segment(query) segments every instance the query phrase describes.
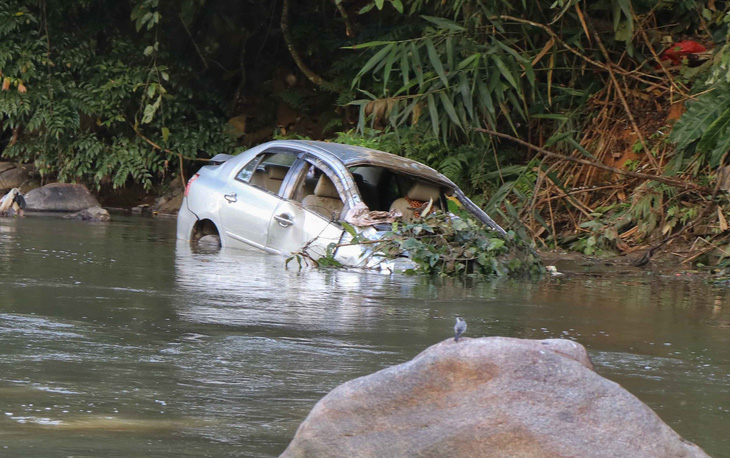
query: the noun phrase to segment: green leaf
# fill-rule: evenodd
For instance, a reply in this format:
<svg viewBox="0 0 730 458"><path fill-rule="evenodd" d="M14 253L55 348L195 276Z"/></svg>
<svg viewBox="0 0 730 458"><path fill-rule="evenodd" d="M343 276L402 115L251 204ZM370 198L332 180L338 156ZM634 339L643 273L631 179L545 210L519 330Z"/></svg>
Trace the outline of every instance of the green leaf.
<svg viewBox="0 0 730 458"><path fill-rule="evenodd" d="M531 115L531 118L540 119L550 119L555 120L566 121L571 118L565 115L557 114L552 114L548 113L546 114L539 114Z"/></svg>
<svg viewBox="0 0 730 458"><path fill-rule="evenodd" d="M510 70L502 60L499 56L493 54L492 59L500 71L501 75L520 93L520 88L514 76Z"/></svg>
<svg viewBox="0 0 730 458"><path fill-rule="evenodd" d="M162 137L164 142L167 143L170 133L170 132L169 128L165 127L162 127L161 130Z"/></svg>
<svg viewBox="0 0 730 458"><path fill-rule="evenodd" d="M449 88L448 80L443 67L442 63L438 54L435 48L433 41L430 38L426 40L427 53L432 66L446 88Z"/></svg>
<svg viewBox="0 0 730 458"><path fill-rule="evenodd" d="M361 15L366 13L373 9L375 5L374 3L368 3L358 11L358 15L359 13Z"/></svg>
<svg viewBox="0 0 730 458"><path fill-rule="evenodd" d="M401 0L392 0L393 7L400 13L402 14L404 11L404 9L403 4Z"/></svg>
<svg viewBox="0 0 730 458"><path fill-rule="evenodd" d="M676 148L680 150L685 148L694 141L702 137L705 131L717 118L721 113L730 107L730 94L724 90L719 89L700 98L688 105L688 109L675 124L669 136L669 141L677 144Z"/></svg>
<svg viewBox="0 0 730 458"><path fill-rule="evenodd" d="M448 97L445 92L441 91L439 94L440 100L452 122L460 127L464 128L463 127L457 115L453 105L451 101Z"/></svg>
<svg viewBox="0 0 730 458"><path fill-rule="evenodd" d="M438 137L439 132L439 128L438 123L439 123L438 112L436 107L435 100L432 94L428 94L427 98L429 111L432 124L432 128L435 136Z"/></svg>
<svg viewBox="0 0 730 458"><path fill-rule="evenodd" d="M413 41L410 46L411 51L410 55L413 62L413 69L415 73L420 86L423 86L424 83L423 70L422 64L420 58L420 54Z"/></svg>
<svg viewBox="0 0 730 458"><path fill-rule="evenodd" d="M697 152L707 152L714 148L717 143L722 139L726 139L730 134L730 108L727 108L719 117L708 126L697 145Z"/></svg>
<svg viewBox="0 0 730 458"><path fill-rule="evenodd" d="M409 78L410 70L408 64L408 57L407 59L408 52L406 49L402 49L400 57L400 68L401 74L403 81L404 86L409 84ZM399 92L403 89L401 88Z"/></svg>
<svg viewBox="0 0 730 458"><path fill-rule="evenodd" d="M464 105L469 115L470 119L474 119L473 103L473 99L471 89L466 76L462 73L459 73L460 84L459 85L459 91Z"/></svg>
<svg viewBox="0 0 730 458"><path fill-rule="evenodd" d="M363 44L358 44L350 46L345 46L340 49L351 49L355 50L367 48L380 46L395 43L392 41L370 41L372 42L361 43Z"/></svg>
<svg viewBox="0 0 730 458"><path fill-rule="evenodd" d="M340 223L347 233L351 235L352 237L356 237L358 234L356 230L355 230L353 226L346 222L342 221Z"/></svg>
<svg viewBox="0 0 730 458"><path fill-rule="evenodd" d="M355 86L359 80L361 76L368 72L370 70L377 64L381 62L385 57L394 47L394 43L390 43L379 50L376 54L371 57L365 65L361 68L356 77L353 81L351 88Z"/></svg>
<svg viewBox="0 0 730 458"><path fill-rule="evenodd" d="M393 65L395 61L396 57L396 52L400 50L394 46L386 59L383 80L383 92L385 93L387 90L387 85Z"/></svg>
<svg viewBox="0 0 730 458"><path fill-rule="evenodd" d="M422 15L421 16L422 18L441 28L444 28L449 30L458 32L467 30L461 26L454 22L444 18Z"/></svg>
<svg viewBox="0 0 730 458"><path fill-rule="evenodd" d="M382 10L382 9L384 5L384 0L375 0L375 4L378 10Z"/></svg>
<svg viewBox="0 0 730 458"><path fill-rule="evenodd" d="M458 70L462 70L480 59L481 55L481 53L474 53L457 64L457 68Z"/></svg>

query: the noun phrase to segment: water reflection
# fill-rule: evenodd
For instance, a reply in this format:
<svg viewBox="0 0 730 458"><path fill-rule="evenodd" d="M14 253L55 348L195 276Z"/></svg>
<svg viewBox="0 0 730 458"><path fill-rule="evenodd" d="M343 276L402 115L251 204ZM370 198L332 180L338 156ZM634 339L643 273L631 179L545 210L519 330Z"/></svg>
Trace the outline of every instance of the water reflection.
<svg viewBox="0 0 730 458"><path fill-rule="evenodd" d="M600 373L620 383L655 409L678 432L718 456L730 454L730 441L724 432L730 420L730 319L727 290L693 282L641 275L609 279L601 277L555 279L539 283L469 281L381 275L366 272L284 269L283 259L253 251L205 252L174 242L174 221L131 218L105 225L41 218L0 221L0 343L4 351L0 364L0 425L4 432L0 445L14 455L91 454L177 456L272 456L281 452L306 414L320 397L342 382L408 360L428 346L450 336L456 314L468 318L468 336L496 335L532 338L559 337L576 340L588 347Z"/></svg>

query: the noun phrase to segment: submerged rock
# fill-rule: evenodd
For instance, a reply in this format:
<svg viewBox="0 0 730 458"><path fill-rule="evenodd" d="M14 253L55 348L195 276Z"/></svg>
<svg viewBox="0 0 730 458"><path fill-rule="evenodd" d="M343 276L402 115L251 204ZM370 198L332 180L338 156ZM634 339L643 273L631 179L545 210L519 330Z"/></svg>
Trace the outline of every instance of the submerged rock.
<svg viewBox="0 0 730 458"><path fill-rule="evenodd" d="M27 210L32 211L76 212L85 209L93 207L99 207L100 204L84 185L79 184L61 183L51 183L40 188L34 189L28 192L25 196Z"/></svg>
<svg viewBox="0 0 730 458"><path fill-rule="evenodd" d="M75 219L92 221L101 222L107 222L111 220L109 212L101 207L96 206L94 207L88 208L72 214L63 217L66 219Z"/></svg>
<svg viewBox="0 0 730 458"><path fill-rule="evenodd" d="M451 339L432 346L410 361L340 385L317 403L282 456L287 457L316 456L515 456L548 457L559 456L702 457L707 456L699 447L683 439L660 419L651 409L619 385L596 374L585 348L569 340L531 340L491 337L475 339L463 338L457 343Z"/></svg>

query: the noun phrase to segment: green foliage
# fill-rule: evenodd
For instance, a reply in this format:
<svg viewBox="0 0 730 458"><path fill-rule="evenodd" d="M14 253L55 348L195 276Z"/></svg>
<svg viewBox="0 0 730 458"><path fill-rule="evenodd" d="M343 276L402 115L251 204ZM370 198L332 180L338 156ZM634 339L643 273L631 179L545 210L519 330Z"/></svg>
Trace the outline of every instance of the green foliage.
<svg viewBox="0 0 730 458"><path fill-rule="evenodd" d="M127 33L122 23L110 21L105 29L85 22L87 29L79 29L72 19L83 20L86 15L103 11L116 20L123 14L129 20L128 11L112 2L80 3L55 2L46 9L48 17L43 17L43 11L22 1L9 1L0 5L0 40L5 44L0 50L0 70L9 83L7 90L0 91L0 125L7 136L11 130L15 138L2 152L3 158L34 163L42 175L57 175L60 181L86 181L99 187L106 182L117 188L132 180L149 188L166 174L178 170L179 155L195 158L201 150L207 155L230 150L232 142L222 134L223 115L214 108L218 101L215 94L195 91L189 82L193 76L191 70L174 61L159 42L149 45L144 36ZM132 18L139 29L150 30L160 22L160 13L153 10L158 2L147 0L133 8Z"/></svg>
<svg viewBox="0 0 730 458"><path fill-rule="evenodd" d="M557 32L566 45L586 53L586 57L601 61L603 57L594 46L586 47L587 24L611 20L614 36L604 34L603 41L618 52L624 51L641 62L645 56L635 48L635 17L658 9L682 18L687 28L695 26L701 18L685 14L693 9L691 5L660 6L653 2L622 0L601 0L582 6L579 2L564 0L534 3L412 0L405 3L407 14L385 9L380 16L382 20L398 23L394 30L347 48L361 51L370 57L359 70L351 84L359 90L360 97L350 103L360 109L359 130L363 132L368 118L373 125L384 122L396 127L426 123L434 137L446 143L474 141L473 128L486 127L507 129L520 135L526 126L546 129L545 139L559 133L569 119L577 115L590 94L606 84L595 73L579 70L585 63L573 53L569 53L545 31L546 26ZM370 109L376 103L388 104L385 117Z"/></svg>
<svg viewBox="0 0 730 458"><path fill-rule="evenodd" d="M715 85L710 91L698 97L693 101L688 103L687 111L683 115L675 124L669 137L670 141L676 143L677 154L674 159L672 166L675 170L684 170L688 162L685 158L685 153L697 153L690 160L699 164L707 164L714 168L718 167L723 156L730 148L730 84L723 82Z"/></svg>
<svg viewBox="0 0 730 458"><path fill-rule="evenodd" d="M428 215L415 223L394 223L391 231L386 232L380 241L372 245L373 255L393 259L407 255L419 265L415 272L448 276L472 275L494 277L538 277L544 273L544 269L538 256L528 245L515 239L513 233L508 239L486 228L465 214L455 219L443 213L437 212ZM351 243L356 244L371 241L355 235Z"/></svg>

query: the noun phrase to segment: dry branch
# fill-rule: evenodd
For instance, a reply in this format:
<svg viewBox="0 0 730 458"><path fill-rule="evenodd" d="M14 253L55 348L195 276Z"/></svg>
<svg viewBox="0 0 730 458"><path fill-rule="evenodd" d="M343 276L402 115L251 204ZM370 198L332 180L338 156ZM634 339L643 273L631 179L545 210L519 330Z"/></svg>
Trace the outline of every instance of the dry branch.
<svg viewBox="0 0 730 458"><path fill-rule="evenodd" d="M546 156L593 167L611 172L620 175L638 179L655 181L683 189L705 193L711 193L712 189L691 183L658 175L653 175L625 170L610 166L601 163L579 158L577 158L554 152L530 143L510 135L482 128L474 128L475 131L492 135L510 140L522 145Z"/></svg>

